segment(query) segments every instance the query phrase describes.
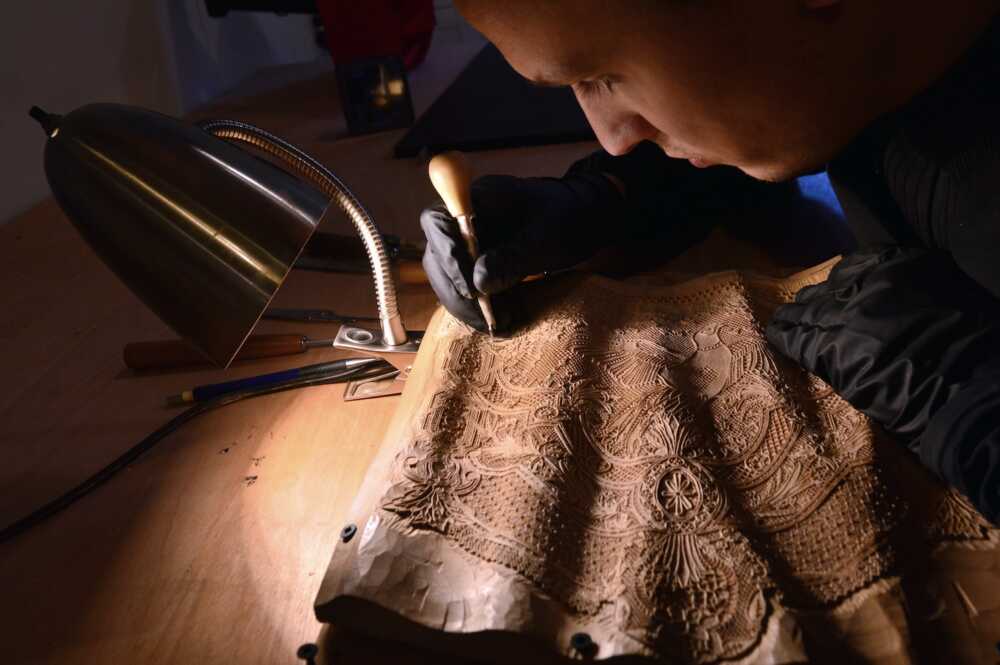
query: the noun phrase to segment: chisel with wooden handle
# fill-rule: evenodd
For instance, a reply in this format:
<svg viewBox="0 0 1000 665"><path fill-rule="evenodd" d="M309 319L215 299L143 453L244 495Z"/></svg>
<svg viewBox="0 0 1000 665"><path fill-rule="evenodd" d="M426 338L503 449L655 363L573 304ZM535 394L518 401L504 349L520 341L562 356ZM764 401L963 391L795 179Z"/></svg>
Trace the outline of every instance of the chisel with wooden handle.
<svg viewBox="0 0 1000 665"><path fill-rule="evenodd" d="M452 151L440 154L432 158L429 164L429 175L433 185L444 202L449 214L456 219L461 237L465 241L468 252L474 263L479 256L478 240L475 233L474 220L475 216L471 196L472 172L467 160L462 153ZM496 321L489 296L481 293L477 299L489 333L492 338L496 328Z"/></svg>
<svg viewBox="0 0 1000 665"><path fill-rule="evenodd" d="M184 367L207 366L212 364L195 347L183 340L165 340L159 341L129 343L124 347L123 356L126 367L135 370L160 370ZM237 354L236 361L300 354L312 348L325 347L332 347L333 339L322 339L314 340L302 335L288 334L265 334L250 336Z"/></svg>

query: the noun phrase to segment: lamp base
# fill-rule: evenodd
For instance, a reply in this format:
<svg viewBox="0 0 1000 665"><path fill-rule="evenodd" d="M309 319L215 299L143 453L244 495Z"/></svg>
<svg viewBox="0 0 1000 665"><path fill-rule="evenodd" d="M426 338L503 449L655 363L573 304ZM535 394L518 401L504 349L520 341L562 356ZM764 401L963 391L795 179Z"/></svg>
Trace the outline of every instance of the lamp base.
<svg viewBox="0 0 1000 665"><path fill-rule="evenodd" d="M374 331L356 326L342 325L333 343L334 348L356 351L365 355L374 355L385 359L403 372L407 371L419 349L423 335L423 331L405 331L408 339L405 343L397 345L386 344L380 331Z"/></svg>
<svg viewBox="0 0 1000 665"><path fill-rule="evenodd" d="M381 357L397 368L400 372L394 377L352 381L347 384L344 394L344 401L350 401L401 394L407 377L421 343L424 331L406 331L407 342L395 346L386 344L380 331L374 331L355 326L342 325L333 343L333 347Z"/></svg>

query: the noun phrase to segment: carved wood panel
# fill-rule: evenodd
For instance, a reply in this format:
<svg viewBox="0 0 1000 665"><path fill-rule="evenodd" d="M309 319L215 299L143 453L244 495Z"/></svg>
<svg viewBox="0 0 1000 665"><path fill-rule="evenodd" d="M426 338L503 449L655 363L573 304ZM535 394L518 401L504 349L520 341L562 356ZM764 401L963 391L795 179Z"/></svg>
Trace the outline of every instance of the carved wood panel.
<svg viewBox="0 0 1000 665"><path fill-rule="evenodd" d="M849 617L868 603L882 602L911 577L925 579L940 550L978 552L973 568L980 570L984 551L997 563L998 533L959 494L936 483L914 460L823 384L770 351L762 327L773 308L805 284L823 279L827 266L781 282L727 272L676 286L651 286L578 276L530 287L523 303L534 323L508 339L491 341L448 317L437 317L391 434L355 508L362 532L356 542L339 546L319 600L320 614L348 615L346 596L366 599L427 627L462 633L496 629L529 635L564 654L571 634L584 631L594 640L597 657L631 654L666 657L685 663L801 661L808 651L807 616ZM908 619L885 620L881 629L909 651ZM970 603L968 591L949 577Z"/></svg>

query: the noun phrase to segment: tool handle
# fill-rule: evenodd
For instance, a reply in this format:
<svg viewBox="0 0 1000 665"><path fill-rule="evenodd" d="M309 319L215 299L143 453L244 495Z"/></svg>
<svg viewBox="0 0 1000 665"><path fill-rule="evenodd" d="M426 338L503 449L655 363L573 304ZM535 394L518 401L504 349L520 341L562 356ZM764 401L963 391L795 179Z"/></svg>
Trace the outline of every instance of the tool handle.
<svg viewBox="0 0 1000 665"><path fill-rule="evenodd" d="M477 237L471 223L471 218L467 216L459 216L457 219L460 233L465 242L468 253L474 260L478 258L480 254Z"/></svg>
<svg viewBox="0 0 1000 665"><path fill-rule="evenodd" d="M437 192L444 202L450 214L454 217L471 216L474 212L471 199L471 189L472 171L467 159L462 153L452 151L440 154L432 158L428 167L430 178Z"/></svg>
<svg viewBox="0 0 1000 665"><path fill-rule="evenodd" d="M212 364L195 347L183 340L165 340L161 341L128 343L123 349L124 364L132 370L155 370L194 366L203 366ZM297 354L305 351L307 338L300 335L279 334L275 335L254 335L249 337L236 356L236 361Z"/></svg>
<svg viewBox="0 0 1000 665"><path fill-rule="evenodd" d="M435 156L431 161L428 168L431 181L436 190L443 200L450 214L457 219L460 233L465 242L469 254L474 261L479 257L479 248L472 220L474 213L471 198L471 190L472 170L463 153L452 151ZM496 321L489 297L481 294L477 299L483 316L491 335L496 327Z"/></svg>
<svg viewBox="0 0 1000 665"><path fill-rule="evenodd" d="M191 390L193 401L201 402L216 397L238 391L264 387L285 381L293 380L300 377L301 373L299 369L295 368L236 380L196 387Z"/></svg>

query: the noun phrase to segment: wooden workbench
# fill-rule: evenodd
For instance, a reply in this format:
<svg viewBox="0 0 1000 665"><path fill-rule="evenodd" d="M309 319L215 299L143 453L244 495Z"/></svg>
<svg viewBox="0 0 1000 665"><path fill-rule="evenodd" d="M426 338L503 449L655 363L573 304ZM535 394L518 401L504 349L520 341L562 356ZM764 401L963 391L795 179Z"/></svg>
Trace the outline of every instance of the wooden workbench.
<svg viewBox="0 0 1000 665"><path fill-rule="evenodd" d="M0 663L294 663L296 646L315 640L320 630L311 607L344 516L399 398L344 403L341 386L325 386L249 400L206 415L183 427L136 463L69 510L0 548ZM169 331L98 261L51 199L0 229L0 375L0 523L7 524L89 476L177 412L164 407L164 397L195 385L339 357L333 349L214 370L136 376L121 365L121 349L125 342L169 337ZM343 125L331 76L218 106L201 114L251 121L309 150L352 186L384 232L419 238L418 212L435 199L422 162L393 160L390 151L401 132L338 140ZM349 313L374 312L374 292L369 277L295 271L277 296L277 306L326 307ZM559 174L592 144L474 154L472 163L480 173ZM428 286L402 288L401 307L409 329L422 329L437 304ZM336 326L264 322L257 331L334 336ZM327 231L351 233L346 220L338 219Z"/></svg>

